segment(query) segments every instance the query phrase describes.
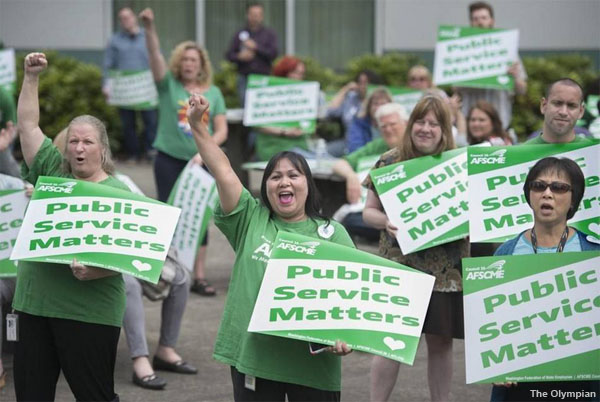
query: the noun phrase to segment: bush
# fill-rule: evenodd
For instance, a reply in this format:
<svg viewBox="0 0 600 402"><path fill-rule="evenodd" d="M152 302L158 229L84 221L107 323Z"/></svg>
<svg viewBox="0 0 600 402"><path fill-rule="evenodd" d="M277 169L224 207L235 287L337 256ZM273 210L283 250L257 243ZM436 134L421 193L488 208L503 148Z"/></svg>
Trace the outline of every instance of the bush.
<svg viewBox="0 0 600 402"><path fill-rule="evenodd" d="M115 108L107 104L101 90L102 80L102 73L98 66L81 62L73 58L60 55L56 52L47 52L46 56L49 64L48 68L40 76L39 90L40 116L40 127L47 136L52 138L65 128L74 117L85 114L91 114L103 121L107 128L113 152L118 152L121 147L122 137L120 120ZM17 54L17 87L20 91L23 78L23 61L26 54Z"/></svg>
<svg viewBox="0 0 600 402"><path fill-rule="evenodd" d="M419 64L424 64L424 61L418 56L409 53L392 52L379 56L372 54L367 54L352 59L348 62L343 83L353 80L360 71L365 69L369 69L381 76L385 84L391 86L407 86L407 78L408 70L413 66Z"/></svg>

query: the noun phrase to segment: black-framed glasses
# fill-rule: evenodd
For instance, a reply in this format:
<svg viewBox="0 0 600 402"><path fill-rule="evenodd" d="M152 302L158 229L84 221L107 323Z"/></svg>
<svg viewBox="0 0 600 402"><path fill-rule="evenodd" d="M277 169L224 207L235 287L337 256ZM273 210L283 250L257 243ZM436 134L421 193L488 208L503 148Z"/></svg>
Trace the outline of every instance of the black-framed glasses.
<svg viewBox="0 0 600 402"><path fill-rule="evenodd" d="M552 192L558 194L563 194L567 192L572 190L571 185L561 182L553 181L555 182L548 183L539 180L535 180L530 183L530 190L536 192L543 192L549 187Z"/></svg>

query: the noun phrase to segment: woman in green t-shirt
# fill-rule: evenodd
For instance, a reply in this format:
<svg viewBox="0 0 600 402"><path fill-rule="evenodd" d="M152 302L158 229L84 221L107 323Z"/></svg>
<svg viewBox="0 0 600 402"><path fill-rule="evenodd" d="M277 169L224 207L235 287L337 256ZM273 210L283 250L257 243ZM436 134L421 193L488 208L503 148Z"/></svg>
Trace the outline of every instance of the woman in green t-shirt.
<svg viewBox="0 0 600 402"><path fill-rule="evenodd" d="M284 401L287 394L289 400L340 400L341 364L339 356L351 352L346 343L339 342L326 353L310 355L308 342L248 332L248 325L266 267L267 258L278 231L285 230L346 245L353 246L351 239L343 227L321 215L317 191L309 168L303 157L292 152L280 152L271 159L266 167L261 186L261 202L251 197L234 172L226 156L210 136L202 120L210 105L204 97L193 95L190 99L188 116L199 152L216 179L220 203L215 214L215 223L228 239L236 254L228 295L213 355L217 360L230 365L235 400L273 400Z"/></svg>
<svg viewBox="0 0 600 402"><path fill-rule="evenodd" d="M83 265L74 260L70 265L27 261L19 261L18 276L13 305L18 317L18 340L15 351L14 368L15 388L17 400L53 400L57 381L61 370L77 400L111 401L119 398L114 391L114 371L118 341L125 307L125 290L122 276L115 271ZM110 175L114 169L112 162L106 129L100 120L90 115L78 116L71 121L67 130L64 157L39 128L38 76L48 65L43 53L32 53L25 58L24 77L18 105L18 129L24 161L22 178L34 184L39 176L69 177L128 190L126 186Z"/></svg>
<svg viewBox="0 0 600 402"><path fill-rule="evenodd" d="M153 166L159 201L166 202L175 183L180 174L190 160L197 164L203 164L202 159L196 150L186 114L188 99L191 94L200 94L207 98L211 104L211 109L204 117L209 131L217 145L222 145L227 139L228 130L224 97L218 87L211 84L212 70L207 51L193 41L184 41L177 45L173 51L168 66L161 53L159 41L154 21L154 13L149 7L139 13L146 32L146 41L149 57L149 63L157 88L159 99L159 114L157 136L153 146L158 152ZM203 296L215 296L215 290L205 279L205 268L207 236L205 236L203 244L199 247L194 265L194 280L191 290Z"/></svg>

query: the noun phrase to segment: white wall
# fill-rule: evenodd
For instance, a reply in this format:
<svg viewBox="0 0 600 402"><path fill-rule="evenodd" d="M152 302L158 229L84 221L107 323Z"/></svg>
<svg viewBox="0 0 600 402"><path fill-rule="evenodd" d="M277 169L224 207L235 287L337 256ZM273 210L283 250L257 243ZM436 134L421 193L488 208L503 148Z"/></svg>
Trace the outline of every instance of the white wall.
<svg viewBox="0 0 600 402"><path fill-rule="evenodd" d="M31 49L35 48L81 50L99 50L104 48L112 31L112 0L0 0L0 38L7 47L24 48Z"/></svg>
<svg viewBox="0 0 600 402"><path fill-rule="evenodd" d="M520 50L554 50L587 49L591 50L600 48L600 0L486 0L494 7L496 28L518 28L520 32ZM437 28L441 24L460 25L469 25L468 14L468 5L473 1L465 0L376 0L377 18L376 28L381 30L377 36L376 50L378 53L388 50L434 50Z"/></svg>

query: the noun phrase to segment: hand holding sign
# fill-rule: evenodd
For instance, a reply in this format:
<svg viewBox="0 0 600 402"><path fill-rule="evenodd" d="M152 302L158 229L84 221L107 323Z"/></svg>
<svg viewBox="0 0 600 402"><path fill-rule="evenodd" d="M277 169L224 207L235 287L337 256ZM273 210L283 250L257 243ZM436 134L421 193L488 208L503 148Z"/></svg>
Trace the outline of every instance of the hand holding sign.
<svg viewBox="0 0 600 402"><path fill-rule="evenodd" d="M31 53L26 56L24 64L25 74L29 76L38 76L41 72L47 68L48 64L46 57L44 53Z"/></svg>
<svg viewBox="0 0 600 402"><path fill-rule="evenodd" d="M113 271L96 267L88 266L84 265L80 263L74 258L70 266L74 277L81 281L93 280L103 278L109 276L115 275L118 273Z"/></svg>

